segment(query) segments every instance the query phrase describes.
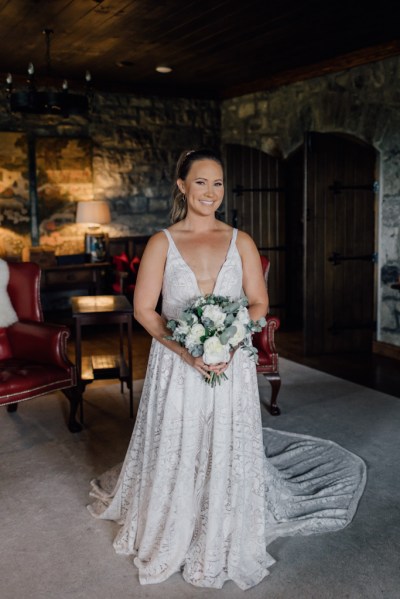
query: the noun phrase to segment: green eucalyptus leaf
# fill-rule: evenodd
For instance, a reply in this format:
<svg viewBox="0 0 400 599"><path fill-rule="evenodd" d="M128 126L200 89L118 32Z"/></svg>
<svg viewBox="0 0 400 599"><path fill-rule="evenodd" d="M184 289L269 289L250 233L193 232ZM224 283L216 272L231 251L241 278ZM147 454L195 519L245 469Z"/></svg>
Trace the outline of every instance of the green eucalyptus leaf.
<svg viewBox="0 0 400 599"><path fill-rule="evenodd" d="M231 302L226 308L226 312L229 313L234 313L238 311L240 307L239 303L237 302Z"/></svg>
<svg viewBox="0 0 400 599"><path fill-rule="evenodd" d="M228 314L225 319L224 324L226 326L230 326L235 319L235 315L233 314Z"/></svg>
<svg viewBox="0 0 400 599"><path fill-rule="evenodd" d="M226 345L229 341L230 338L234 336L238 328L233 325L231 325L221 333L219 339L222 345Z"/></svg>
<svg viewBox="0 0 400 599"><path fill-rule="evenodd" d="M166 326L172 331L174 331L175 330L177 326L177 322L174 320L169 320Z"/></svg>
<svg viewBox="0 0 400 599"><path fill-rule="evenodd" d="M201 345L196 345L190 352L193 357L199 357L203 355L203 346Z"/></svg>

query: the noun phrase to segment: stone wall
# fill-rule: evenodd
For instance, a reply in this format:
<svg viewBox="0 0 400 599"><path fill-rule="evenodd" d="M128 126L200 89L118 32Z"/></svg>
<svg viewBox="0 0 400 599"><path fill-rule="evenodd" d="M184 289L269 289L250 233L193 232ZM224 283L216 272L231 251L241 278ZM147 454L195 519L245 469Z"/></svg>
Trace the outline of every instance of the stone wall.
<svg viewBox="0 0 400 599"><path fill-rule="evenodd" d="M204 145L218 148L220 144L220 112L218 103L210 101L175 98L140 97L132 95L95 93L93 109L88 119L76 116L65 119L48 116L16 115L7 113L4 106L0 106L0 132L11 131L25 132L38 137L88 137L92 142L93 199L105 199L109 201L112 218L111 225L102 227L112 236L142 234L151 234L169 223L170 200L174 167L180 152L185 149ZM83 229L77 225L62 226L54 243L56 253L72 253L83 250ZM15 254L19 253L21 244L29 243L29 236L19 237L11 230L1 228L0 233L0 246Z"/></svg>
<svg viewBox="0 0 400 599"><path fill-rule="evenodd" d="M89 126L89 132L94 144L93 167L94 199L106 199L110 201L113 225L120 232L149 234L169 223L170 200L175 164L181 151L199 146L220 147L220 116L218 104L214 102L176 98L163 99L128 96L97 96L96 111Z"/></svg>
<svg viewBox="0 0 400 599"><path fill-rule="evenodd" d="M222 143L236 143L256 148L273 155L286 157L302 143L305 131L348 133L371 144L380 152L380 195L378 240L380 281L378 288L378 340L400 346L400 293L392 289L391 285L400 279L400 57L390 59L282 87L273 91L257 93L229 100L223 102L221 111Z"/></svg>

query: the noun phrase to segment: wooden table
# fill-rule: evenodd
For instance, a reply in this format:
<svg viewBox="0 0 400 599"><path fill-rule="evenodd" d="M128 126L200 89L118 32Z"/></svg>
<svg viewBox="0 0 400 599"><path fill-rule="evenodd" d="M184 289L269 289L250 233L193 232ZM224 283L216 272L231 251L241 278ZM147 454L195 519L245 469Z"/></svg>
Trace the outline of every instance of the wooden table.
<svg viewBox="0 0 400 599"><path fill-rule="evenodd" d="M97 294L104 290L106 283L106 279L111 268L111 262L95 262L93 263L83 263L58 265L42 267L41 290L45 292L50 291L59 291L75 289L87 289L90 294Z"/></svg>
<svg viewBox="0 0 400 599"><path fill-rule="evenodd" d="M97 379L109 379L118 378L121 383L121 394L123 390L124 382L129 390L130 412L130 417L133 418L133 411L132 328L133 307L125 296L100 295L96 296L75 296L71 298L72 314L75 321L75 341L76 363L79 385L83 393L87 385ZM107 325L110 324L119 324L119 356L110 355L82 357L82 327L88 325ZM124 353L124 343L125 331L127 335L128 355L126 361Z"/></svg>

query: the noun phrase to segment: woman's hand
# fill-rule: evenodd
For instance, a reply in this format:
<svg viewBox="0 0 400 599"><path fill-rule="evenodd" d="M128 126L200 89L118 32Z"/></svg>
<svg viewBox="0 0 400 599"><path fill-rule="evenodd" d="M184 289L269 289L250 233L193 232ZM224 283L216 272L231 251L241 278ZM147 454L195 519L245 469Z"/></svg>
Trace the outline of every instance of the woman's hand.
<svg viewBox="0 0 400 599"><path fill-rule="evenodd" d="M235 353L237 348L234 348L230 353L230 358L228 362L222 362L217 364L211 365L205 364L202 357L194 357L187 351L182 351L180 354L181 358L201 374L207 378L210 378L210 372L214 372L217 376L218 375L222 374L228 367Z"/></svg>
<svg viewBox="0 0 400 599"><path fill-rule="evenodd" d="M211 365L205 365L208 371L211 371L218 375L222 374L228 367L235 353L237 348L236 348L230 351L230 358L228 362L222 362L217 364Z"/></svg>
<svg viewBox="0 0 400 599"><path fill-rule="evenodd" d="M201 374L209 379L209 372L210 367L206 365L201 357L193 357L187 350L181 354L181 358L188 364L191 366Z"/></svg>

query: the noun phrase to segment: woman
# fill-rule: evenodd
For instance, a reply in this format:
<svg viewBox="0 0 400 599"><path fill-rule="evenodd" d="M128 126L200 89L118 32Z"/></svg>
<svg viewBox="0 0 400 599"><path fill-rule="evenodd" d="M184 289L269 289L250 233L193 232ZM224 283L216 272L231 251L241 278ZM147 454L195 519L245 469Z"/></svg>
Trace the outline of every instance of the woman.
<svg viewBox="0 0 400 599"><path fill-rule="evenodd" d="M199 357L195 358L177 343L167 339L166 320L179 317L183 309L199 295L213 293L237 298L244 292L248 298L250 318L257 320L267 313L268 299L257 249L249 236L216 219L215 214L223 199L223 171L221 159L211 150L184 152L178 161L171 227L154 235L149 242L142 260L135 291L135 316L153 337L148 367L138 414L130 445L117 483L110 494L95 480L92 494L98 501L89 509L98 517L115 520L122 525L114 544L117 553L134 554L141 584L162 582L175 572L181 571L186 581L198 586L220 588L226 580L233 580L242 590L255 585L265 577L274 560L266 551L266 545L279 536L336 530L347 525L353 516L365 482L365 466L360 459L331 442L261 428L260 408L255 365L243 350L232 351L228 362L209 366ZM202 381L212 371L227 374L228 380L214 388ZM161 290L163 299L161 317L155 310Z"/></svg>

